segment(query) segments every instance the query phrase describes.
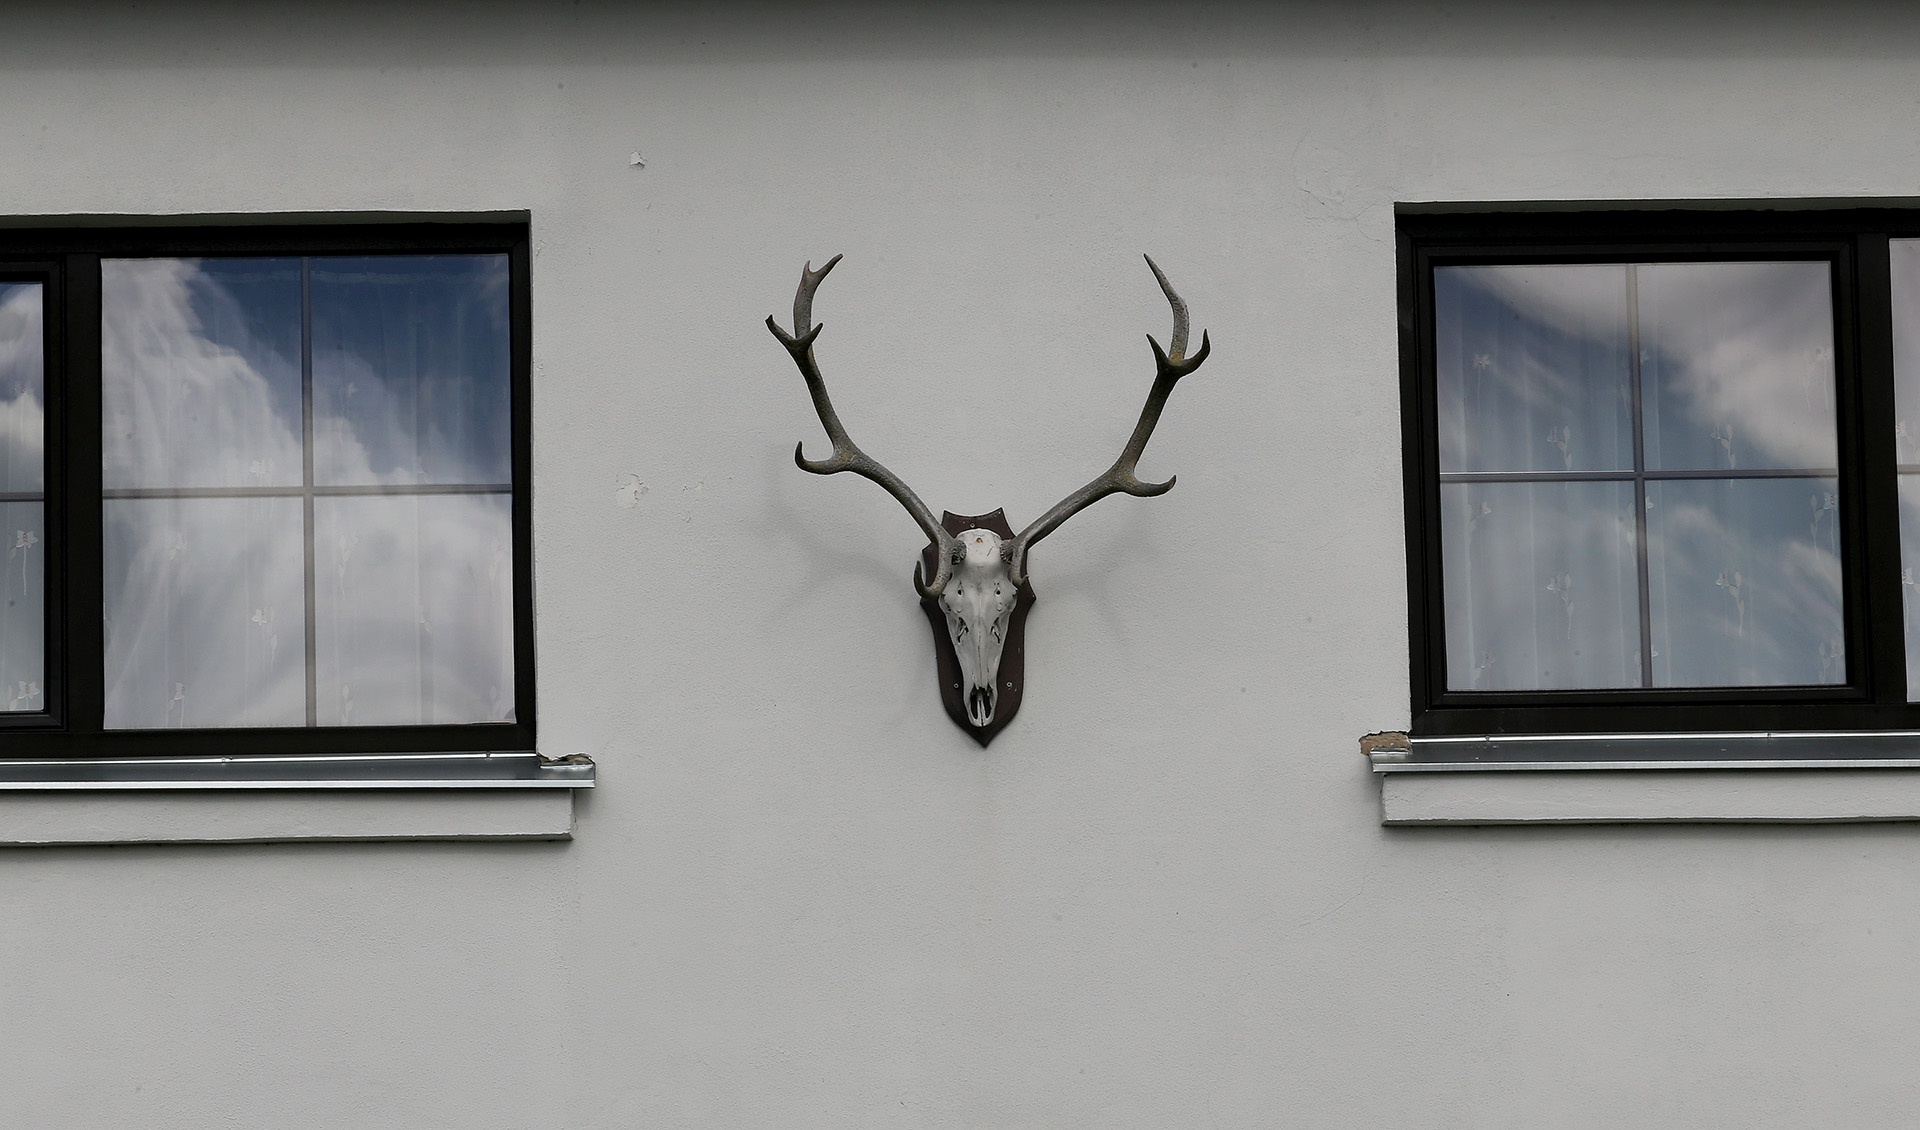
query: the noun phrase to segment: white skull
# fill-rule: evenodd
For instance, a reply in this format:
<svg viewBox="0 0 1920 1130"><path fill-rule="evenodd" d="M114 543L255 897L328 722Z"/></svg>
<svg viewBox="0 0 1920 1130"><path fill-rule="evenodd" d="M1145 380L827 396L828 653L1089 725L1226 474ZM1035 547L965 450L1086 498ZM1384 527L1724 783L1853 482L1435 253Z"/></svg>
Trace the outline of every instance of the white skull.
<svg viewBox="0 0 1920 1130"><path fill-rule="evenodd" d="M1008 563L1002 555L1003 537L989 530L974 528L957 535L963 552L938 600L947 621L962 680L963 700L973 726L982 728L992 721L998 700L997 677L1011 617L1017 603L1017 591L1010 578Z"/></svg>

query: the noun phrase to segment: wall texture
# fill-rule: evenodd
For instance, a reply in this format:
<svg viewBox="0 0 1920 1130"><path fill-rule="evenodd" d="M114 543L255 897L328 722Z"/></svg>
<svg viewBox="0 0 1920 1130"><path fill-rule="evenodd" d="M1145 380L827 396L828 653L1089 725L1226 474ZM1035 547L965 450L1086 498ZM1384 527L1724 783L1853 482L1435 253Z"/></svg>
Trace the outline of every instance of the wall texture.
<svg viewBox="0 0 1920 1130"><path fill-rule="evenodd" d="M1747 8L1469 4L1429 6L711 6L700 17L584 5L52 6L6 13L0 52L0 215L529 210L535 244L535 496L541 745L600 762L572 844L262 846L19 850L0 855L0 1125L120 1127L1517 1127L1898 1125L1920 1102L1912 1061L1920 935L1920 841L1910 827L1385 830L1356 735L1404 724L1408 707L1391 206L1421 200L1913 196L1920 20L1892 7ZM799 379L760 319L788 307L801 262L847 253L816 303L822 363L854 436L939 508L1031 518L1114 458L1153 372L1143 335L1169 325L1141 251L1165 266L1217 348L1175 396L1141 469L1181 483L1163 499L1102 502L1036 550L1024 712L984 753L939 709L925 624L907 581L918 532L870 483L795 471L792 443L825 450Z"/></svg>

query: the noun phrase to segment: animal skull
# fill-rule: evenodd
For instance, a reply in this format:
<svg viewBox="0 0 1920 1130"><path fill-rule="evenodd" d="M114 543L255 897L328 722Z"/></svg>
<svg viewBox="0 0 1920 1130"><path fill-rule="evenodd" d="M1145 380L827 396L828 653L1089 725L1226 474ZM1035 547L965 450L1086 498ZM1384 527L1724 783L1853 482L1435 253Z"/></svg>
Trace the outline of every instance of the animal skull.
<svg viewBox="0 0 1920 1130"><path fill-rule="evenodd" d="M963 682L963 700L972 725L985 728L993 719L998 698L996 681L1010 621L1019 596L1010 576L1008 560L1003 553L1004 538L991 530L972 528L957 535L962 550L950 581L937 599L944 613Z"/></svg>
<svg viewBox="0 0 1920 1130"><path fill-rule="evenodd" d="M827 459L806 459L803 444L795 447L795 462L803 471L824 476L848 471L873 481L902 504L929 539L913 582L937 634L943 616L957 667L958 683L948 682L942 654L943 697L954 688L964 691L963 700L947 699L950 716L984 746L1019 707L1018 667L1024 662L1020 645L1014 645L1015 668L1002 680L1000 670L1011 636L1020 629L1022 590L1029 595L1027 551L1079 511L1113 493L1149 498L1167 492L1175 481L1147 482L1136 477L1137 463L1177 381L1199 367L1211 350L1205 332L1198 350L1187 356L1189 320L1186 306L1150 257L1146 261L1172 308L1173 330L1166 350L1149 334L1157 372L1132 434L1111 468L1064 498L1014 536L1001 514L939 518L901 478L853 443L832 404L812 346L823 328L812 320L813 297L820 282L841 259L837 254L817 271L806 265L795 294L791 334L769 315L765 323L796 363L833 448ZM972 524L956 533L948 527ZM986 528L998 524L1007 534Z"/></svg>

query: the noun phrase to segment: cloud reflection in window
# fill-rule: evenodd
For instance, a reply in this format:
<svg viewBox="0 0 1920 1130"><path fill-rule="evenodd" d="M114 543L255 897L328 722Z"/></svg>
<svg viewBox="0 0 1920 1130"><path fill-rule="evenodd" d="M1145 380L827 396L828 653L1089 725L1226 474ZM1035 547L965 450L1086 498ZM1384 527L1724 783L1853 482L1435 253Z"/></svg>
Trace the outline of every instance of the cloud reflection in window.
<svg viewBox="0 0 1920 1130"><path fill-rule="evenodd" d="M0 490L14 497L0 503L0 536L9 545L4 580L0 585L0 683L8 689L5 709L13 712L45 710L40 688L44 675L45 589L44 548L39 547L44 529L44 354L43 291L40 283L0 283Z"/></svg>
<svg viewBox="0 0 1920 1130"><path fill-rule="evenodd" d="M1844 682L1846 665L1831 641L1842 637L1832 291L1825 261L1457 266L1434 270L1435 355L1449 687L1458 690L1594 689L1628 686L1796 685ZM1645 489L1645 611L1642 602L1635 489ZM1785 469L1800 475L1753 478Z"/></svg>
<svg viewBox="0 0 1920 1130"><path fill-rule="evenodd" d="M295 726L307 724L306 550L302 497L300 260L292 259L109 261L103 264L103 470L110 495L105 508L106 721L109 728ZM511 601L511 496L501 493L314 498L315 719L320 726L512 721L513 648ZM500 255L313 259L317 468L324 458L327 484L507 483L506 262ZM125 497L126 487L158 495L195 487L232 491L236 497ZM345 374L328 391L353 402L352 410L321 407L323 374ZM281 487L282 497L247 493Z"/></svg>

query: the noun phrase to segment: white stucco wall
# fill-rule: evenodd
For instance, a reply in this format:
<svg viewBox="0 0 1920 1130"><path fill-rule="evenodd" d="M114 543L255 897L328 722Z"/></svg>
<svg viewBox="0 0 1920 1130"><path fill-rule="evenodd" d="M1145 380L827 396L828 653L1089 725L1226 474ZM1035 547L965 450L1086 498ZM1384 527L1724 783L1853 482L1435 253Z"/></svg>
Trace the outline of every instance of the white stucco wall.
<svg viewBox="0 0 1920 1130"><path fill-rule="evenodd" d="M1920 840L1911 826L1387 829L1355 737L1407 721L1392 203L1409 200L1907 196L1919 185L1920 22L1895 11L1506 5L1269 7L719 7L700 17L561 5L12 10L0 44L0 215L529 210L534 231L536 565L541 746L599 761L573 843L70 848L0 852L0 1127L1520 1127L1901 1125L1920 1102L1912 1061L1920 952ZM801 383L760 319L788 309L801 261L848 255L817 299L821 360L854 437L939 507L1029 518L1109 463L1133 423L1169 316L1138 254L1154 253L1215 339L1215 357L1178 390L1141 467L1181 483L1162 499L1104 501L1037 549L1024 711L985 753L943 716L924 622L906 579L919 535L871 483L797 472L791 445L825 450Z"/></svg>

